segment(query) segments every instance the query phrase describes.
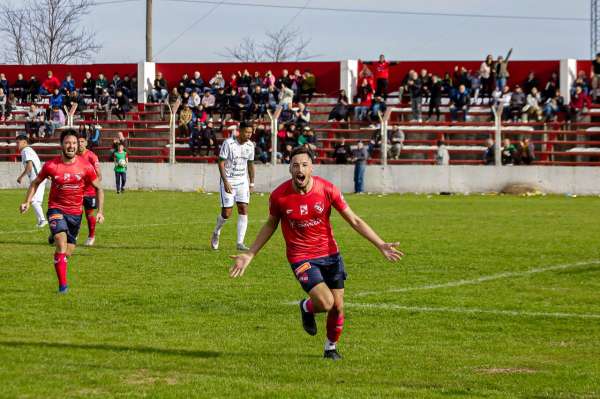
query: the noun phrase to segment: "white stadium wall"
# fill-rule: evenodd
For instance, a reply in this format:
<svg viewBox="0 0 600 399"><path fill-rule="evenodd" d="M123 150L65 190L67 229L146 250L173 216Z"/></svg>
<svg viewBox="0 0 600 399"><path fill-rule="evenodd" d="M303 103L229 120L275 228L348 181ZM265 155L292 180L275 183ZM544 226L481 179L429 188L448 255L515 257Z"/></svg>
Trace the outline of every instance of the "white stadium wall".
<svg viewBox="0 0 600 399"><path fill-rule="evenodd" d="M405 165L401 166L368 166L365 175L365 189L369 192L398 193L431 193L446 192L461 193L500 192L507 184L525 184L537 187L545 193L588 195L600 195L600 168L586 167L510 166L501 167L489 166L452 166ZM219 176L216 164L183 164L131 163L127 175L127 188L132 189L190 191L202 190L215 193L219 188ZM260 192L269 192L289 177L287 165L257 165L256 190ZM335 183L345 192L353 192L353 165L315 165L315 173ZM20 163L1 162L0 167L0 188L22 188L26 186L15 183L21 169ZM104 187L110 190L114 189L113 164L103 162Z"/></svg>

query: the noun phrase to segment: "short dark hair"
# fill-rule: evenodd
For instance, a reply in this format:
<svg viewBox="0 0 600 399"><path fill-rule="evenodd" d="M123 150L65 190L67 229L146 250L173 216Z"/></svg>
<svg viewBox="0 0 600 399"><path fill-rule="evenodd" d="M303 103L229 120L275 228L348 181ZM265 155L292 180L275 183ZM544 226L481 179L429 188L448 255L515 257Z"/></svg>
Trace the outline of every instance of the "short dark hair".
<svg viewBox="0 0 600 399"><path fill-rule="evenodd" d="M73 136L77 138L78 140L79 136L78 132L73 129L68 129L63 131L62 132L60 138L61 145L64 141L64 138L69 136Z"/></svg>
<svg viewBox="0 0 600 399"><path fill-rule="evenodd" d="M301 147L297 147L293 149L290 155L290 160L297 155L306 154L314 163L314 158L315 158L314 154L309 148L302 146Z"/></svg>
<svg viewBox="0 0 600 399"><path fill-rule="evenodd" d="M247 128L253 128L252 124L248 121L244 120L240 122L239 129L241 130Z"/></svg>
<svg viewBox="0 0 600 399"><path fill-rule="evenodd" d="M78 137L78 138L82 138L86 140L88 139L87 132L84 130L83 130L79 132Z"/></svg>
<svg viewBox="0 0 600 399"><path fill-rule="evenodd" d="M29 140L28 136L24 134L19 134L21 135L16 136L16 141L24 141L29 142Z"/></svg>

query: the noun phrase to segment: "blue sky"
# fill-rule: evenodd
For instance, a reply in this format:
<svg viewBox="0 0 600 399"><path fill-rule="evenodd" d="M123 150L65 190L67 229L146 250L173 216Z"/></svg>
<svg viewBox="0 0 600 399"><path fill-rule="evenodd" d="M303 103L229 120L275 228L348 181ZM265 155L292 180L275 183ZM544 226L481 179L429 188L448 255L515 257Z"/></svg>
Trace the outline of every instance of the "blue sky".
<svg viewBox="0 0 600 399"><path fill-rule="evenodd" d="M535 59L590 58L589 21L546 21L427 16L411 16L387 14L360 14L304 10L293 22L310 40L309 53L319 55L315 60L374 59L383 51L389 59L408 60L480 59L488 53L497 54L506 52L508 48L515 47L514 59ZM266 30L275 30L289 22L298 10L257 8L222 5L216 8L210 16L197 24L181 38L165 48L176 37L215 5L163 0L154 0L154 53L161 51L154 59L161 62L196 62L221 61L226 59L219 54L225 46L234 46L247 36L261 38ZM407 1L401 0L308 0L310 7L354 8L430 12L588 18L590 13L590 0L454 0L450 1L432 0ZM145 57L145 0L139 0L118 4L95 6L91 15L86 17L85 24L95 29L103 48L93 61L98 62L137 62ZM237 0L237 2L279 4L304 6L307 0Z"/></svg>

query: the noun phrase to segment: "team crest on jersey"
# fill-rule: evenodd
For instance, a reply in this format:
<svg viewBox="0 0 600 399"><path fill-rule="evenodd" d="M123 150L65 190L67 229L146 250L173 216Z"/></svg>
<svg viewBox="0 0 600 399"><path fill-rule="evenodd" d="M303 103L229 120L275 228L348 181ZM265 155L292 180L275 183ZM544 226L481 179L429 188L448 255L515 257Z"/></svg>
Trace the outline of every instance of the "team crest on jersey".
<svg viewBox="0 0 600 399"><path fill-rule="evenodd" d="M301 204L300 207L300 215L307 215L308 213L308 205L304 204Z"/></svg>
<svg viewBox="0 0 600 399"><path fill-rule="evenodd" d="M286 214L288 214L288 215L292 213L294 211L291 209L286 209Z"/></svg>
<svg viewBox="0 0 600 399"><path fill-rule="evenodd" d="M324 207L322 202L317 202L316 204L315 202L314 208L316 212L321 213L324 211Z"/></svg>

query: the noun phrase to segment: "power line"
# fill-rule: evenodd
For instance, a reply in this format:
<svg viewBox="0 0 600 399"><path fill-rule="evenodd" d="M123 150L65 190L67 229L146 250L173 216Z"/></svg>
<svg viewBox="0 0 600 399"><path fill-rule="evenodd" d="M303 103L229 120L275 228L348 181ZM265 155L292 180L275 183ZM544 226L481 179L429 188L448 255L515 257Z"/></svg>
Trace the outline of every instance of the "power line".
<svg viewBox="0 0 600 399"><path fill-rule="evenodd" d="M292 24L300 15L307 7L310 4L311 0L306 0L306 1L303 7L300 8L292 17L288 22L286 25L288 26Z"/></svg>
<svg viewBox="0 0 600 399"><path fill-rule="evenodd" d="M545 21L584 22L590 22L590 17L564 17L542 16L497 15L491 14L476 14L454 13L409 11L393 10L343 8L321 7L310 7L290 5L281 5L261 3L246 3L230 1L226 1L220 2L212 0L162 0L169 2L191 3L202 4L220 4L228 6L251 7L286 9L295 9L316 11L352 13L389 15L425 16L444 17L478 18L489 19L533 20Z"/></svg>

